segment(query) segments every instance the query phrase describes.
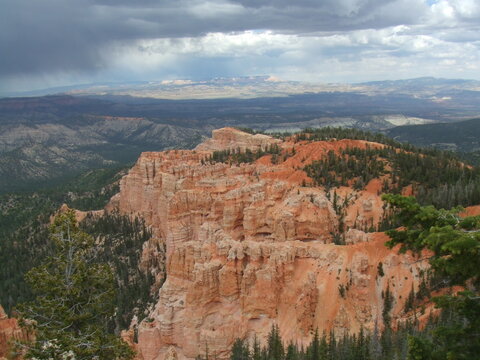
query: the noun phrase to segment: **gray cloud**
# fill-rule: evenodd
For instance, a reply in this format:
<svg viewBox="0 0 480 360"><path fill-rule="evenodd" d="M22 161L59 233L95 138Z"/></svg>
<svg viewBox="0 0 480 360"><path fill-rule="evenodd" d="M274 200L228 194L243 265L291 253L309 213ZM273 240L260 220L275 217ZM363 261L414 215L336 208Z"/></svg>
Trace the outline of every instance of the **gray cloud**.
<svg viewBox="0 0 480 360"><path fill-rule="evenodd" d="M212 33L237 34L247 31L268 32L285 36L260 40L260 45L265 47L263 55L271 58L273 54L286 62L276 67L293 66L303 67L300 55L320 54L328 58L336 57L339 62L374 51L377 57L388 52L394 57L396 53L404 57L422 50L422 46L439 48L442 42L473 44L478 38L480 7L475 0L438 0L429 6L425 0L223 0L135 0L44 0L40 1L22 0L3 0L0 6L0 79L9 79L9 84L18 77L37 77L52 74L78 74L78 77L113 76L118 70L113 67L128 62L131 56L140 61L136 53L142 53L146 62L178 69L171 57L189 57L186 68L195 63L194 55L205 73L216 70L205 63L207 58L214 64L212 52L206 47L204 38ZM228 59L238 58L239 48L225 44L226 52L216 55L224 57L219 61L226 73L235 72L232 66L239 66L238 59L228 66ZM318 39L300 41L306 48L295 47L290 37ZM403 25L402 34L381 33L385 29L390 29ZM344 42L336 45L331 36L336 36ZM237 38L227 37L221 41L237 41ZM417 47L408 45L413 40L417 41ZM151 74L165 74L166 70L162 72L151 72ZM250 60L255 58L262 63L254 53ZM435 38L440 42L434 46Z"/></svg>

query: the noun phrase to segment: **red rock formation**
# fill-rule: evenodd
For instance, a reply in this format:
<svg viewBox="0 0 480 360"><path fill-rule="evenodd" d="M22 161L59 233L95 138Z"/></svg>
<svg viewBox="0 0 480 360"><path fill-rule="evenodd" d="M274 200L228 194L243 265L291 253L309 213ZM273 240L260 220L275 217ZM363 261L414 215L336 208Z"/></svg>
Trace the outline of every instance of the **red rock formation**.
<svg viewBox="0 0 480 360"><path fill-rule="evenodd" d="M470 206L465 209L460 215L463 216L476 216L480 215L480 205L475 205L477 206Z"/></svg>
<svg viewBox="0 0 480 360"><path fill-rule="evenodd" d="M0 304L0 360L5 359L10 353L12 342L16 340L27 340L28 336L20 327L16 319L14 318L9 318Z"/></svg>
<svg viewBox="0 0 480 360"><path fill-rule="evenodd" d="M77 222L79 223L85 219L88 215L97 216L101 216L104 214L104 210L82 211L81 210L73 209L75 216ZM56 215L65 213L70 210L73 210L71 209L69 208L67 204L62 204L55 215L50 216L50 223L53 223L54 220Z"/></svg>
<svg viewBox="0 0 480 360"><path fill-rule="evenodd" d="M383 293L388 285L395 299L392 315L394 319L404 316L403 307L413 284L418 287L419 272L425 263L415 262L411 255L400 255L384 246L387 237L381 233L365 233L361 229L377 224L382 216L382 202L379 196L381 180L372 180L363 192L347 187L336 189L336 203L345 205L343 209L334 211L333 190L328 193L322 188L301 187L310 180L300 168L330 151L339 151L347 147L382 147L380 144L351 140L304 143L279 142L266 136L252 135L228 128L214 131L214 137L192 151L147 152L142 154L137 163L121 181L121 191L108 205L125 213L140 215L151 225L156 236L164 240L167 246L167 279L160 291L159 300L154 309L138 328L138 350L144 360L196 357L207 344L210 353L226 359L231 345L236 337L266 336L273 323L278 323L283 339L307 343L315 329L357 332L361 326L372 329L376 323L382 326ZM276 142L281 148L291 152L290 157L281 157L274 166L269 154L251 164L229 165L221 163L207 164L203 161L212 151L227 148L262 148ZM332 234L338 233L340 221L346 229L345 246L334 245ZM377 274L380 261L383 265L384 277Z"/></svg>
<svg viewBox="0 0 480 360"><path fill-rule="evenodd" d="M280 141L269 136L261 134L252 135L234 128L223 128L221 129L213 130L212 134L212 138L197 146L195 150L206 151L211 151L231 149L232 150L239 149L243 150L247 149L256 149L260 148L264 149L271 145L281 142Z"/></svg>

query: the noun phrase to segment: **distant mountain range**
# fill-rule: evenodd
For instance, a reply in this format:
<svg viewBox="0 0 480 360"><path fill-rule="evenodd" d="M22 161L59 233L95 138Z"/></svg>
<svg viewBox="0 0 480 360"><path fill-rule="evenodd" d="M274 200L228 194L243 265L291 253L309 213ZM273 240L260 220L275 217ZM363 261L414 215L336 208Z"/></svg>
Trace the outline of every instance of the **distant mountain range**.
<svg viewBox="0 0 480 360"><path fill-rule="evenodd" d="M0 191L19 190L52 183L88 169L129 164L143 151L177 148L191 148L197 144L215 128L230 126L247 127L268 132L296 131L308 127L317 128L326 126L355 128L384 132L400 140L422 145L433 145L468 151L479 146L470 128L452 124L459 121L480 117L480 81L425 78L395 81L386 81L349 85L329 84L319 85L279 80L266 77L220 78L202 81L179 80L158 82L139 82L116 84L97 84L47 90L64 93L59 95L0 99ZM464 129L469 132L466 141L462 140ZM448 123L450 127L444 125L434 126L438 122Z"/></svg>
<svg viewBox="0 0 480 360"><path fill-rule="evenodd" d="M421 77L417 78L400 80L388 80L367 82L359 83L358 85L370 87L400 89L407 89L413 91L417 91L422 89L430 91L434 89L445 88L445 89L458 88L474 90L480 88L480 81L464 79L452 79L429 77Z"/></svg>
<svg viewBox="0 0 480 360"><path fill-rule="evenodd" d="M446 79L429 77L401 80L390 80L359 83L354 84L336 83L314 83L294 81L285 81L272 76L253 76L249 77L217 78L202 80L190 80L186 79L155 81L138 81L107 83L94 83L59 87L9 94L13 96L42 96L56 94L83 95L112 95L167 99L204 99L237 98L282 97L297 94L332 92L353 92L365 94L382 94L394 92L424 98L441 99L437 96L460 91L480 91L480 81L460 79Z"/></svg>
<svg viewBox="0 0 480 360"><path fill-rule="evenodd" d="M83 95L113 95L169 99L203 99L236 98L274 97L315 92L330 91L334 90L343 91L360 88L359 86L334 84L315 84L293 81L283 81L271 76L253 76L251 77L217 78L202 80L187 80L183 79L156 81L140 81L117 83L97 83L58 87L12 94L14 96L42 96L56 94Z"/></svg>

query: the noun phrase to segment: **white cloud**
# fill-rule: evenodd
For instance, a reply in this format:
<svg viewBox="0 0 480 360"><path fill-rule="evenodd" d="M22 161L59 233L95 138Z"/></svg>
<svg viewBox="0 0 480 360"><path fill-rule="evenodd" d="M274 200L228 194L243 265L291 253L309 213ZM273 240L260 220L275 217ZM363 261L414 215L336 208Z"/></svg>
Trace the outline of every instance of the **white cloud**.
<svg viewBox="0 0 480 360"><path fill-rule="evenodd" d="M119 72L135 72L139 69L157 79L174 75L185 78L194 78L199 67L209 68L209 64L223 64L213 76L225 76L224 70L240 75L273 74L282 78L314 81L364 81L372 79L426 76L444 76L448 77L467 76L474 77L480 63L480 48L469 42L450 42L437 37L416 32L417 28L410 26L396 26L379 30L359 30L340 33L304 36L298 35L279 34L272 31L248 31L232 33L209 33L201 37L190 37L171 39L141 40L136 45L116 48L115 66Z"/></svg>
<svg viewBox="0 0 480 360"><path fill-rule="evenodd" d="M237 4L226 3L220 2L214 2L208 1L204 2L198 1L198 2L188 7L187 11L194 16L201 19L213 19L219 17L225 16L240 15L245 14L245 9L241 6Z"/></svg>
<svg viewBox="0 0 480 360"><path fill-rule="evenodd" d="M403 1L388 1L378 8L376 14L386 11L412 9L421 9L421 15L429 18L427 22L389 26L378 29L338 30L308 33L291 34L270 30L264 31L210 32L203 36L138 41L136 51L129 48L119 59L129 59L122 63L150 69L167 68L173 64L178 65L188 59L231 59L239 74L253 68L260 73L274 73L285 78L326 79L333 81L336 77L344 81L353 81L371 78L405 76L438 75L455 77L466 72L473 75L473 70L477 69L476 61L480 60L479 48L476 43L479 34L474 31L464 32L465 27L457 28L463 17L472 17L479 8L474 1L452 1L440 0L427 7L424 1L407 0ZM339 2L325 2L324 10L343 16L353 16L351 20L372 2L366 0L346 0ZM227 5L217 2L200 4L193 11L200 17L210 7L215 11L233 14L242 10L238 3ZM185 76L191 75L191 69L185 68Z"/></svg>
<svg viewBox="0 0 480 360"><path fill-rule="evenodd" d="M478 67L480 60L480 1L476 0L230 0L137 0L89 0L85 3L48 0L33 3L29 0L5 0L0 6L0 14L7 14L0 23L0 88L28 87L29 81L48 85L74 81L83 82L102 80L155 79L178 77L191 78L212 76L271 74L290 79L327 81L360 81L372 79L410 77L427 75L436 76L480 78ZM22 19L15 14L24 14Z"/></svg>
<svg viewBox="0 0 480 360"><path fill-rule="evenodd" d="M480 17L480 3L476 0L454 0L451 2L459 17L471 19Z"/></svg>

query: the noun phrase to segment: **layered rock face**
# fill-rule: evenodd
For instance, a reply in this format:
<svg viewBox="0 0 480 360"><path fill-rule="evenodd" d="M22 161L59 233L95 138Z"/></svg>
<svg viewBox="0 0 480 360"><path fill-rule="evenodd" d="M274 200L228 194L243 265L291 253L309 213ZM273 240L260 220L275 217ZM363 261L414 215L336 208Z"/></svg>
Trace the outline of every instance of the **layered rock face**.
<svg viewBox="0 0 480 360"><path fill-rule="evenodd" d="M0 360L8 358L11 348L12 342L16 340L20 341L26 340L30 337L24 330L20 328L17 319L12 318L8 318L8 317L1 305L0 306Z"/></svg>
<svg viewBox="0 0 480 360"><path fill-rule="evenodd" d="M212 131L212 138L200 144L196 148L196 150L211 151L225 150L229 149L233 150L240 149L240 150L264 148L273 144L280 143L280 141L269 136L261 134L257 134L253 135L233 128L223 128Z"/></svg>
<svg viewBox="0 0 480 360"><path fill-rule="evenodd" d="M122 180L120 193L113 198L109 206L124 213L142 216L152 227L156 236L167 243L167 279L160 290L159 301L148 317L139 325L137 349L141 358L148 360L171 358L191 358L204 353L206 347L219 358L227 358L235 337L252 338L255 333L263 340L274 323L278 324L283 339L307 344L315 330L335 330L338 335L345 331L356 332L362 327L372 330L375 325L383 327L384 292L389 290L395 298L391 315L394 319L404 317L404 303L413 286L417 288L424 263L418 262L410 255L400 255L384 246L387 236L381 233L366 233L360 229L379 223L383 213L380 195L381 179L373 179L362 192L345 186L328 192L320 187L307 186L311 181L303 170L303 166L326 155L330 150L339 151L348 147L382 147L378 144L351 140L294 143L228 129L216 130L213 138L192 151L147 152L142 155L136 164ZM287 156L282 155L272 164L272 155L266 155L249 164L233 165L205 161L214 149L263 149L277 143ZM345 229L345 245L335 245L333 241L341 228Z"/></svg>

